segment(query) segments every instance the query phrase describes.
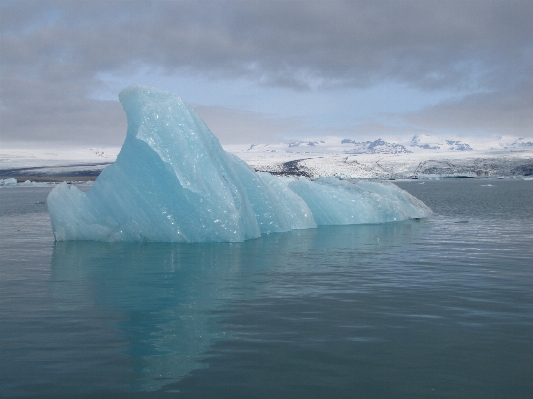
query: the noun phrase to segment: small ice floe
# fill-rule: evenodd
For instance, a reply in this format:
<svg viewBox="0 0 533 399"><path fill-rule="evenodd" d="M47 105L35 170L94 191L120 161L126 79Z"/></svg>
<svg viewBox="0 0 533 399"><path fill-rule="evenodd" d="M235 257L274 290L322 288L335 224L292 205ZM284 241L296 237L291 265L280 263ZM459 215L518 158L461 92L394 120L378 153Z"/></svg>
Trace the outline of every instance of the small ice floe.
<svg viewBox="0 0 533 399"><path fill-rule="evenodd" d="M14 178L8 178L6 179L0 179L0 186L16 186L17 184L17 180Z"/></svg>
<svg viewBox="0 0 533 399"><path fill-rule="evenodd" d="M494 185L490 184L484 184L486 185L482 185L480 186L487 187L491 187Z"/></svg>

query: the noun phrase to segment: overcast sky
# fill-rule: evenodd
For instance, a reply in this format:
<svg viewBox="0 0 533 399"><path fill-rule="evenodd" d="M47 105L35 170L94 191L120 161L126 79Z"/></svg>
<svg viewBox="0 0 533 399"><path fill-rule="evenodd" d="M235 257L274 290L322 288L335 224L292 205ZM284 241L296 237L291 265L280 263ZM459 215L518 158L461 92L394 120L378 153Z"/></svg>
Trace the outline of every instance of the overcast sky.
<svg viewBox="0 0 533 399"><path fill-rule="evenodd" d="M360 138L404 136L422 133L460 137L506 135L533 137L533 0L312 1L221 1L44 1L0 1L1 60L1 147L120 146L125 137L126 120L117 96L120 90L132 83L154 86L176 93L197 110L222 143L265 143L293 137L336 136Z"/></svg>

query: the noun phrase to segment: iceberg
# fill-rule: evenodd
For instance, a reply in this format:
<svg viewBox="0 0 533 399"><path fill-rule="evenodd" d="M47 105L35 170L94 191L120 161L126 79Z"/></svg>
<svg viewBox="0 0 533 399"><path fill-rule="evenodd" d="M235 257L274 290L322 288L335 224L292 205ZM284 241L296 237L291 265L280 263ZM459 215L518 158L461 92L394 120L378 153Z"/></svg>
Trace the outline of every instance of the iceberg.
<svg viewBox="0 0 533 399"><path fill-rule="evenodd" d="M17 179L13 178L9 178L5 179L0 179L0 187L7 186L16 186L17 184Z"/></svg>
<svg viewBox="0 0 533 399"><path fill-rule="evenodd" d="M57 241L78 240L107 241L202 242L234 242L257 238L262 234L310 228L326 224L380 223L428 216L432 211L417 199L390 183L344 181L334 178L321 178L313 181L305 178L276 177L266 173L258 173L237 157L224 151L217 139L197 114L179 96L154 88L132 85L122 91L119 97L127 117L128 127L125 141L115 163L105 168L89 191L85 192L63 183L52 190L47 200L54 236Z"/></svg>

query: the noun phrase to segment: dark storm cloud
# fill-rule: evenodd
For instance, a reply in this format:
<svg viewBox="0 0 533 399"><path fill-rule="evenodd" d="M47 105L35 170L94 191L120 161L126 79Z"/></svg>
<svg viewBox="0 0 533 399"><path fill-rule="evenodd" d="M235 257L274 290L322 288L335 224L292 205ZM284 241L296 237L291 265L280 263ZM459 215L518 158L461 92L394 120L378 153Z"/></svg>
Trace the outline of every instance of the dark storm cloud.
<svg viewBox="0 0 533 399"><path fill-rule="evenodd" d="M52 2L23 0L1 2L2 140L9 140L33 130L38 137L59 138L74 134L73 115L77 115L84 121L102 109L102 103L85 98L99 85L98 76L102 72L122 73L135 71L143 66L154 67L166 74L185 73L215 79L247 78L260 84L286 87L299 90L344 87L366 87L382 81L400 82L425 90L433 89L504 91L507 97L521 103L525 94L514 88L532 80L533 48L533 2L501 0L488 1L229 1L78 1ZM121 118L110 115L92 122L93 134L100 137L107 128L102 125ZM54 115L54 129L43 115ZM485 97L497 108L497 98Z"/></svg>

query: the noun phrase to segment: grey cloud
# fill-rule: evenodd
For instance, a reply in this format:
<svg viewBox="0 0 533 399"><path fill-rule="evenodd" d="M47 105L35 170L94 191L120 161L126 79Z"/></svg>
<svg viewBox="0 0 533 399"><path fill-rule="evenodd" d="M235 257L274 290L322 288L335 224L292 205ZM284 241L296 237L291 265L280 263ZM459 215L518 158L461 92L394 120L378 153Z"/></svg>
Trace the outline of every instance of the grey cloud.
<svg viewBox="0 0 533 399"><path fill-rule="evenodd" d="M100 101L84 98L83 86L73 85L69 82L60 83L56 82L48 82L26 76L12 74L9 80L2 80L1 133L2 147L12 146L27 143L55 145L76 145L121 146L126 134L126 118L119 101Z"/></svg>
<svg viewBox="0 0 533 399"><path fill-rule="evenodd" d="M462 86L502 79L505 70L517 70L533 44L533 4L529 1L388 1L285 1L141 2L68 2L50 3L50 8L59 16L53 22L29 29L35 22L35 12L25 20L19 17L21 27L18 31L11 25L4 36L2 50L15 62L45 61L80 64L79 73L91 76L98 71L115 69L137 62L160 66L170 70L183 69L222 77L251 76L275 84L297 86L309 83L304 76L312 76L326 84L333 82L344 84L364 85L383 79L402 81L423 87ZM20 7L28 8L26 1L10 3L5 12L20 12Z"/></svg>
<svg viewBox="0 0 533 399"><path fill-rule="evenodd" d="M529 82L514 90L473 94L457 101L447 102L428 109L406 115L407 122L427 129L445 129L458 132L482 132L500 135L522 136L529 137L533 136L533 82Z"/></svg>
<svg viewBox="0 0 533 399"><path fill-rule="evenodd" d="M219 107L197 106L192 105L194 109L206 123L211 130L219 139L224 144L256 143L267 144L282 141L291 132L298 132L303 126L303 122L297 119L286 119L272 118L267 115Z"/></svg>
<svg viewBox="0 0 533 399"><path fill-rule="evenodd" d="M533 1L494 0L489 2L456 0L382 1L176 1L37 1L17 0L0 2L0 34L2 141L23 135L22 125L34 136L71 139L77 134L72 128L72 117L77 114L79 123L87 123L86 131L99 132L117 142L123 137L121 114L116 106L106 111L102 109L104 103L86 99L99 83L97 76L103 72L134 71L144 66L154 67L169 74L186 73L216 79L247 78L256 83L305 90L333 89L346 86L363 87L385 81L395 81L427 90L439 89L505 92L508 99L520 97L515 88L533 80ZM453 106L448 104L419 115L410 115L413 121L439 119L434 114ZM506 107L506 100L495 95L491 103L497 115L499 106ZM89 117L100 112L105 115L91 122ZM482 104L472 96L465 104L472 102ZM106 129L102 126L104 121L111 123Z"/></svg>

